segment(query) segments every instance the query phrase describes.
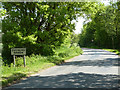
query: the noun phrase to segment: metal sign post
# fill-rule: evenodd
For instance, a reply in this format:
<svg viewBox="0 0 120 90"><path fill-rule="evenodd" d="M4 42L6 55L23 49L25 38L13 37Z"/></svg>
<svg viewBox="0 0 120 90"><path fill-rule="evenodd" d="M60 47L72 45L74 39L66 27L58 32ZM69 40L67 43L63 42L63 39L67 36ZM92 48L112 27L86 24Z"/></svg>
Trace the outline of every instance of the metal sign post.
<svg viewBox="0 0 120 90"><path fill-rule="evenodd" d="M24 61L23 60L24 64L24 68L26 65L25 57L26 53L26 48L12 48L11 51L11 55L13 55L14 63L14 68L15 66L15 55L23 55L23 59Z"/></svg>

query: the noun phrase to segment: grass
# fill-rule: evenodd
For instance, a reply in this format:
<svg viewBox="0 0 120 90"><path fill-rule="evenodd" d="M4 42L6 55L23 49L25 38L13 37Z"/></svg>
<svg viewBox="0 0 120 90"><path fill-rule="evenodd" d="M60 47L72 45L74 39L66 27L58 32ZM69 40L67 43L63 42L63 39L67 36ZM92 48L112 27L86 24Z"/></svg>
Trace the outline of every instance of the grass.
<svg viewBox="0 0 120 90"><path fill-rule="evenodd" d="M83 50L78 47L73 47L69 48L65 47L62 47L55 50L56 54L52 56L47 56L35 55L34 54L30 56L31 57L26 56L26 67L24 67L23 63L23 59L22 57L16 58L16 67L13 67L13 62L9 67L8 65L6 66L3 65L2 68L2 78L1 83L2 81L2 87L5 87L9 85L15 81L20 80L21 78L30 76L30 75L41 71L42 70L43 70L56 65L59 64L63 63L64 61L73 57L79 55L83 53L82 51Z"/></svg>
<svg viewBox="0 0 120 90"><path fill-rule="evenodd" d="M104 50L116 53L118 55L120 55L120 48L119 50L117 49L102 49Z"/></svg>
<svg viewBox="0 0 120 90"><path fill-rule="evenodd" d="M40 71L40 70L48 68L55 65L56 64L44 62L38 63L36 61L36 63L29 65L24 68L23 66L19 67L11 67L13 66L10 67L6 66L2 66L2 85L3 87L9 85L14 81L19 80L23 77L28 77L30 75Z"/></svg>

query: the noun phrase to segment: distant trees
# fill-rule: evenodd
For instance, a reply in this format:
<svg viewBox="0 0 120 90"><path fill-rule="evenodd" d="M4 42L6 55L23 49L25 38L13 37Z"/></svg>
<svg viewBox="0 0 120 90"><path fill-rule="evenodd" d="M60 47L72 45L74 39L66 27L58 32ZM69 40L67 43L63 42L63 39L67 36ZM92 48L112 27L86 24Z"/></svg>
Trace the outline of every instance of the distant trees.
<svg viewBox="0 0 120 90"><path fill-rule="evenodd" d="M94 17L91 18L92 21L84 25L84 27L81 35L80 36L80 40L79 42L80 46L96 46L106 48L120 48L120 9L119 11L120 2L117 2L117 3L109 5L109 6L100 5L100 8L98 8L97 12L94 16Z"/></svg>

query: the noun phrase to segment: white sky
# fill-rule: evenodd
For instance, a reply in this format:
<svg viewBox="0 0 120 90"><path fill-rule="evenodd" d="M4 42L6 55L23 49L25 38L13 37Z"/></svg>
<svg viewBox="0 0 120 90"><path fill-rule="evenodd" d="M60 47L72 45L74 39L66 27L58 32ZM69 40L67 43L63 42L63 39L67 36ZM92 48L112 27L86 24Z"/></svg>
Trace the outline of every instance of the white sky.
<svg viewBox="0 0 120 90"><path fill-rule="evenodd" d="M74 19L72 22L75 22L75 27L75 31L73 31L77 34L81 33L81 30L83 26L83 23L85 19L81 17L78 17L78 23L77 21L76 23Z"/></svg>
<svg viewBox="0 0 120 90"><path fill-rule="evenodd" d="M75 27L75 31L73 31L77 34L81 33L81 29L83 28L83 22L86 20L84 18L80 17L78 17L78 23L77 21L76 23L74 19L72 22L75 22ZM109 5L110 0L103 0L100 2L102 2L106 5Z"/></svg>

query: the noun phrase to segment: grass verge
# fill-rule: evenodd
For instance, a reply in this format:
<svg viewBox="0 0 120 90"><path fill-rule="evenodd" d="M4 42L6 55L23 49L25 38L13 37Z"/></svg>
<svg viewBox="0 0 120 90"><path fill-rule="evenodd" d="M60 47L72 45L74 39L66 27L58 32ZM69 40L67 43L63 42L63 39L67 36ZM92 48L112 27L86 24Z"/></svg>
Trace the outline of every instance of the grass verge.
<svg viewBox="0 0 120 90"><path fill-rule="evenodd" d="M15 82L20 80L20 79L24 77L28 77L32 74L39 72L42 70L43 70L56 65L59 64L60 64L73 57L79 55L83 53L82 49L81 49L78 47L73 47L69 48L65 47L59 47L61 48L55 50L56 54L52 56L48 56L34 55L34 54L30 56L31 57L26 56L26 67L23 66L23 58L21 57L17 58L16 56L16 67L13 67L13 63L10 64L12 65L7 66L9 65L4 66L6 65L2 65L2 78L1 83L2 81L2 87L5 87L10 85Z"/></svg>
<svg viewBox="0 0 120 90"><path fill-rule="evenodd" d="M120 48L119 50L117 49L102 49L104 50L116 53L118 55L120 55Z"/></svg>
<svg viewBox="0 0 120 90"><path fill-rule="evenodd" d="M39 72L39 71L50 67L56 65L52 63L42 62L38 64L36 63L35 62L32 66L32 64L27 66L24 68L23 66L17 67L11 67L13 66L10 67L6 66L2 66L2 87L8 86L15 82L16 81L17 81L24 77L28 77L32 74Z"/></svg>

